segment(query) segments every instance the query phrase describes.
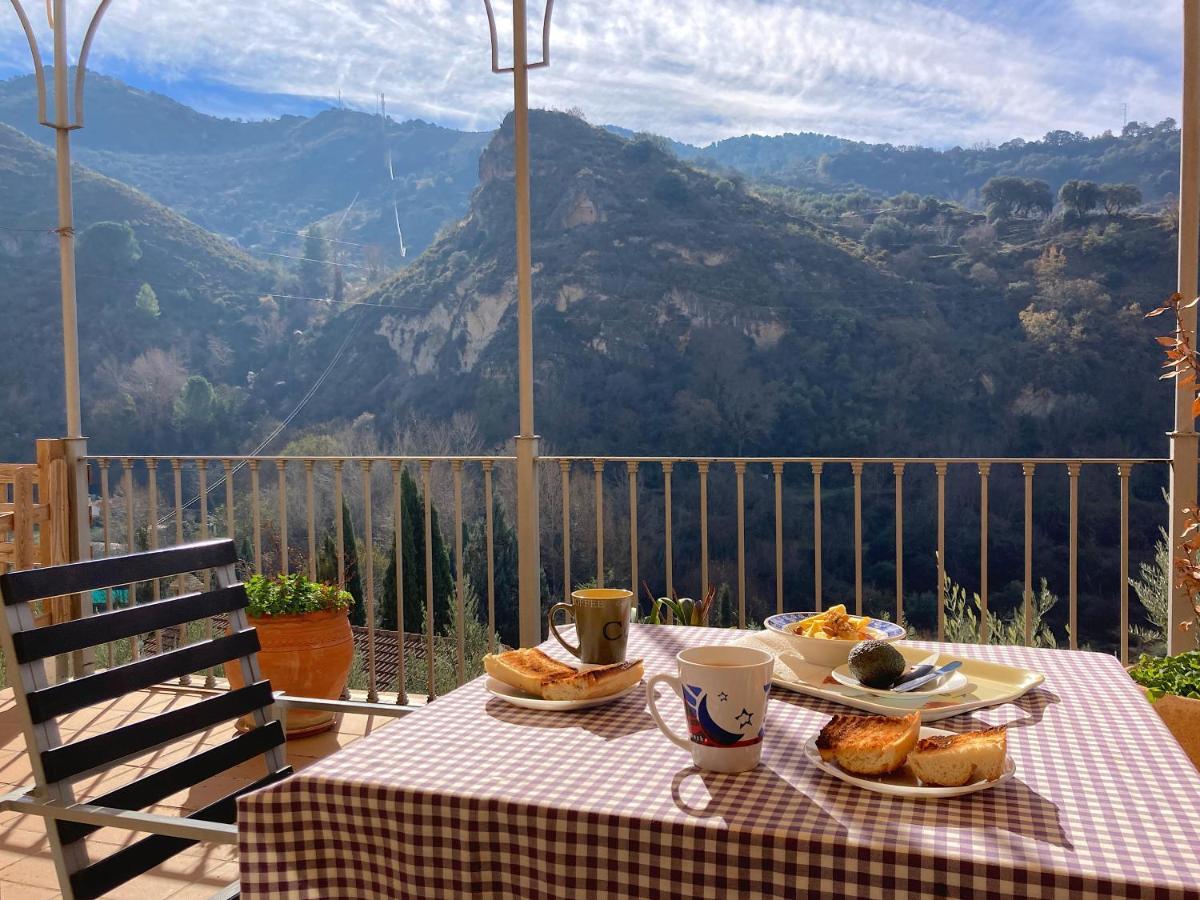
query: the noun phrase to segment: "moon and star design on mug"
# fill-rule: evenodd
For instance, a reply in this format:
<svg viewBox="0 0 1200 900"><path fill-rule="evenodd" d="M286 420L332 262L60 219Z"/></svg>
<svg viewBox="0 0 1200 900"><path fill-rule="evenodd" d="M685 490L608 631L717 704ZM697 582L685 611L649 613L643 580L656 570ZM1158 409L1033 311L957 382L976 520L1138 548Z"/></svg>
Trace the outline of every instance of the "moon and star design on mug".
<svg viewBox="0 0 1200 900"><path fill-rule="evenodd" d="M728 722L731 717L738 727L738 731L732 731L718 724L708 706L709 696L702 688L691 685L683 685L689 737L692 742L711 747L741 747L754 745L762 740L763 734L761 723L757 723L757 730L746 731L755 727L754 714L744 707L735 715L722 714L721 718ZM729 698L727 692L720 692L716 698L718 704L726 703ZM770 684L763 689L769 693Z"/></svg>

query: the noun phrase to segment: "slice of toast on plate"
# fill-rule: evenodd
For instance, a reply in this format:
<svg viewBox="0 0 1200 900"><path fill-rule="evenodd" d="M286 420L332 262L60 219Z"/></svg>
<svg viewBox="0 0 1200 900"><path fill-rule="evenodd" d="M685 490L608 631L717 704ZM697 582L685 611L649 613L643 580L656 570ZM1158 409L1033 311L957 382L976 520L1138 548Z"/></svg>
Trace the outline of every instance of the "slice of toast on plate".
<svg viewBox="0 0 1200 900"><path fill-rule="evenodd" d="M543 685L555 679L577 675L577 670L536 648L507 651L499 654L486 654L483 659L484 668L489 675L526 693L536 696L542 696Z"/></svg>
<svg viewBox="0 0 1200 900"><path fill-rule="evenodd" d="M983 779L995 782L1003 773L1007 756L1006 727L1001 726L968 733L938 736L919 740L907 759L914 775L927 785L957 787Z"/></svg>
<svg viewBox="0 0 1200 900"><path fill-rule="evenodd" d="M643 676L643 664L641 659L601 667L577 673L567 677L554 679L543 685L542 695L545 700L582 700L608 696L619 692L639 682Z"/></svg>
<svg viewBox="0 0 1200 900"><path fill-rule="evenodd" d="M607 696L617 693L640 681L644 675L641 659L580 671L535 648L486 655L483 660L485 671L492 677L533 696L551 700L584 700Z"/></svg>
<svg viewBox="0 0 1200 900"><path fill-rule="evenodd" d="M920 731L920 713L915 712L903 717L835 715L822 729L817 740L817 748L823 760L836 763L847 772L862 775L883 775L900 769L917 743Z"/></svg>

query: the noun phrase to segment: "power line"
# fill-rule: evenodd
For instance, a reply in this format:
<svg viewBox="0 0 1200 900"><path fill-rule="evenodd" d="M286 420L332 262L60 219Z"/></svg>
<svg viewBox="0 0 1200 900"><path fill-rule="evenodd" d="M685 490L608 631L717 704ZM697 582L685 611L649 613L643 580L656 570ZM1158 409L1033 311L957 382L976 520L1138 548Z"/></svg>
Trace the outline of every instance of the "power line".
<svg viewBox="0 0 1200 900"><path fill-rule="evenodd" d="M321 260L303 256L299 256L263 250L265 251L258 251L268 255L302 261L314 262L329 265L340 265L360 269L364 269L368 267L360 265L345 263L340 263L329 260Z"/></svg>
<svg viewBox="0 0 1200 900"><path fill-rule="evenodd" d="M205 497L224 484L227 478L232 477L248 464L249 458L256 457L293 421L321 387L338 363L358 329L363 317L359 316L351 326L341 344L324 370L297 405L272 433L251 452L248 457L224 474L206 490ZM165 514L156 524L159 528L176 514L173 512ZM199 494L180 507L180 511L188 508L201 499Z"/></svg>
<svg viewBox="0 0 1200 900"><path fill-rule="evenodd" d="M307 234L302 232L272 228L266 228L265 230L275 233L284 234L314 239L329 243L334 243L358 247L369 247L373 245L369 244L359 243Z"/></svg>

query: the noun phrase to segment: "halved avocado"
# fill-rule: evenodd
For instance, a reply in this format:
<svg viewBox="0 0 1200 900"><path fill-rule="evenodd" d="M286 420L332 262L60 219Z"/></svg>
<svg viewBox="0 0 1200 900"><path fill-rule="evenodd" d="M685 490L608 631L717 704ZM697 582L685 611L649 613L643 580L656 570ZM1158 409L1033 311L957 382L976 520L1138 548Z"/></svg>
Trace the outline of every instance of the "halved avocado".
<svg viewBox="0 0 1200 900"><path fill-rule="evenodd" d="M899 679L907 666L904 658L897 649L885 642L878 640L867 640L855 646L851 651L848 658L848 667L851 674L863 685L874 688L888 688Z"/></svg>

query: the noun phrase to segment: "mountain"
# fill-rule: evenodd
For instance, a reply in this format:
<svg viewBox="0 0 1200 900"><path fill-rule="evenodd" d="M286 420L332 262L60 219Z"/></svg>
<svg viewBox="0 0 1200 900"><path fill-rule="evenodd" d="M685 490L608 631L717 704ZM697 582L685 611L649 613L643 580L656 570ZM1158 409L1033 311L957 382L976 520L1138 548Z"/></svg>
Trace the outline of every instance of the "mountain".
<svg viewBox="0 0 1200 900"><path fill-rule="evenodd" d="M749 177L769 177L794 168L807 160L817 160L823 155L836 152L854 142L829 135L805 132L801 133L786 133L778 136L744 135L713 142L702 147L666 138L661 138L667 148L682 160L701 166L735 169ZM604 129L627 139L635 139L642 136L629 129L614 125L606 125Z"/></svg>
<svg viewBox="0 0 1200 900"><path fill-rule="evenodd" d="M414 120L404 122L344 109L327 109L312 117L292 116L248 122L206 116L161 95L139 90L114 79L89 71L86 127L74 135L77 161L135 187L211 231L234 238L243 248L262 254L304 255L299 232L315 222L322 226L331 257L343 262L348 280L369 280L416 257L445 225L462 217L478 180L478 160L492 133L461 132ZM864 190L882 198L909 192L980 207L979 191L989 178L1002 174L1046 180L1053 192L1068 178L1137 185L1148 203L1159 203L1178 190L1179 133L1172 120L1152 126L1130 122L1119 135L1090 136L1054 130L1039 141L1012 140L1000 145L941 150L860 142L815 132L738 136L699 147L661 137L660 143L680 160L728 177L738 175L776 186L828 193ZM46 144L52 131L35 123L33 79L27 76L0 82L0 121ZM630 140L634 133L615 124L604 129Z"/></svg>
<svg viewBox="0 0 1200 900"><path fill-rule="evenodd" d="M1123 436L1160 434L1166 407L1146 407L1144 386L1119 376L1133 362L1153 372L1155 352L1133 310L1150 306L1170 288L1170 228L1121 216L1100 234L1064 226L1016 243L1004 240L978 215L932 198L847 215L835 210L824 224L742 184L686 164L651 139L627 140L568 115L534 111L531 118L535 338L539 419L551 441L581 453L823 453L1074 452L1115 446L1108 416L1146 422L1146 429L1122 428ZM480 159L480 182L467 215L414 263L362 298L367 305L330 321L330 334L314 333L307 383L352 322L359 332L324 392L306 411L314 422L368 411L394 423L414 413L438 418L457 408L475 411L487 439L504 440L516 422L515 323L510 125L507 121ZM1070 263L1039 276L1039 259L1056 246ZM1089 350L1067 359L1072 322ZM1094 423L1071 409L1104 410ZM1104 261L1120 246L1121 266Z"/></svg>
<svg viewBox="0 0 1200 900"><path fill-rule="evenodd" d="M381 264L402 265L400 229L409 259L426 247L443 224L462 215L476 180L477 160L489 134L454 131L416 120L402 122L344 109L327 109L312 117L287 116L263 121L243 122L203 115L164 96L138 90L115 79L88 72L85 127L74 135L77 161L135 187L207 229L235 238L246 249L297 253L299 231L319 221L328 235L351 243L340 245L347 265L362 273ZM48 144L53 133L36 122L32 75L0 82L0 121Z"/></svg>
<svg viewBox="0 0 1200 900"><path fill-rule="evenodd" d="M701 147L665 138L656 138L664 148L693 165L719 172L734 172L772 184L824 192L862 189L887 197L906 192L932 196L980 207L979 192L988 179L1000 175L1045 180L1054 193L1067 180L1078 179L1117 184L1136 184L1147 202L1159 202L1177 193L1179 184L1179 131L1173 119L1167 119L1153 126L1136 122L1127 123L1120 135L1110 133L1089 137L1077 132L1052 130L1039 141L1011 140L1002 144L940 150L926 147L867 143L816 133L737 136ZM639 136L630 130L609 124L604 128L629 140Z"/></svg>
<svg viewBox="0 0 1200 900"><path fill-rule="evenodd" d="M262 292L273 289L278 273L225 240L202 229L130 187L76 165L74 187L78 240L77 283L81 373L88 430L104 445L144 448L169 434L176 404L190 374L214 383L245 383L246 372L255 365L255 329L263 320ZM10 128L0 125L0 286L6 326L0 330L0 352L10 372L0 396L5 426L0 432L0 454L9 459L27 457L33 438L63 433L61 373L62 353L57 240L52 230L57 219L53 155L48 150ZM237 389L229 388L220 396L198 398L225 410L232 440L251 429L236 424ZM198 429L187 438L213 438Z"/></svg>
<svg viewBox="0 0 1200 900"><path fill-rule="evenodd" d="M722 179L687 166L649 141L628 141L568 115L534 111L532 118L536 338L540 405L557 439L587 450L663 447L668 434L680 435L675 449L737 450L750 447L755 432L765 439L765 424L757 421L755 385L779 385L785 360L787 380L834 382L860 365L838 342L869 328L860 298L886 298L889 318L929 304L927 296L862 259L855 247ZM389 307L377 312L366 308L347 314L362 317L362 331L310 415L318 418L363 409L400 419L410 410L478 409L490 437L507 436L514 420L515 291L510 123L506 123L480 159L480 182L468 214L420 259L362 299ZM892 340L867 340L884 366L905 349ZM844 401L833 388L824 402L811 403L815 416ZM716 351L726 366L720 371L696 371ZM924 322L902 326L916 337L929 329ZM744 416L737 436L720 426ZM707 384L687 398L678 396L691 383ZM694 417L695 425L679 430L678 417Z"/></svg>
<svg viewBox="0 0 1200 900"><path fill-rule="evenodd" d="M1045 180L1054 193L1067 180L1080 179L1106 183L1129 183L1137 185L1146 201L1159 202L1179 192L1179 131L1174 120L1167 119L1153 126L1130 121L1119 136L1107 133L1089 137L1078 132L1050 131L1040 141L1011 140L997 146L955 147L944 150L923 147L865 143L818 135L745 136L716 143L683 157L705 167L733 169L776 184L826 191L863 189L886 196L909 192L979 206L979 191L990 178L1007 175Z"/></svg>

